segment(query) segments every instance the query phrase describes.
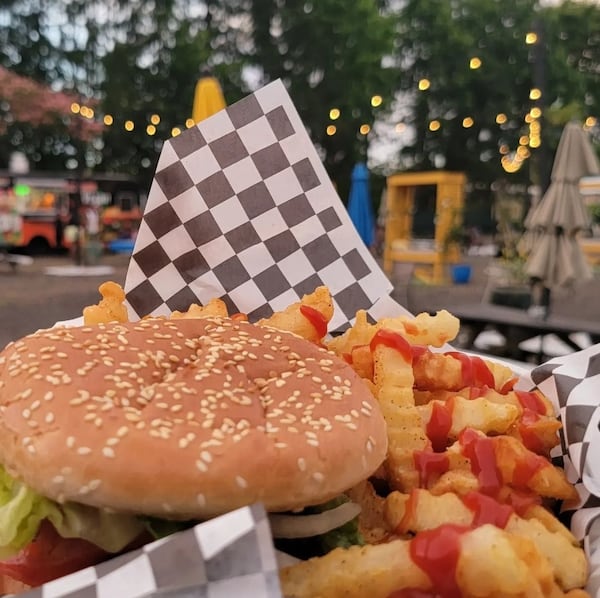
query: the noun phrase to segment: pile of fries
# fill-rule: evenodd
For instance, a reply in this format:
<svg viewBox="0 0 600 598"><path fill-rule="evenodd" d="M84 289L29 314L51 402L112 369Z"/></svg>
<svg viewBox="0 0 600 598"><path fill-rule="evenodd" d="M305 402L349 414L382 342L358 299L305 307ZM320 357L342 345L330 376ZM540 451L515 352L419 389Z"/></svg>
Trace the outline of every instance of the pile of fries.
<svg viewBox="0 0 600 598"><path fill-rule="evenodd" d="M286 330L324 346L350 363L371 388L387 423L389 446L387 460L374 477L347 492L362 508L358 523L366 545L340 549L281 570L282 591L287 598L340 597L402 598L521 597L584 597L589 565L580 544L554 514L558 501L575 501L578 494L561 469L551 465L549 451L559 443L559 425L550 402L540 393L515 390L516 377L510 367L444 348L458 333L459 321L446 311L409 317L387 318L371 324L365 312L357 312L355 324L339 337L326 336L326 323L332 319L333 305L328 289L322 286L300 301L258 323ZM101 285L102 302L83 311L86 324L127 319L122 288L112 282ZM186 313L175 312L171 317L229 316L225 304L217 299L204 306L193 305Z"/></svg>

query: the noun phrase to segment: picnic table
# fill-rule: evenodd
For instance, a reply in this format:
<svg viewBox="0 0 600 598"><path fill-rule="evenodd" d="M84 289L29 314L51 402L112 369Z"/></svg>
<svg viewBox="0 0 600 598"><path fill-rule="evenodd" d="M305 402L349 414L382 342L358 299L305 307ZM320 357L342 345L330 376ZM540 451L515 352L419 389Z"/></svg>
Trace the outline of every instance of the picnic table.
<svg viewBox="0 0 600 598"><path fill-rule="evenodd" d="M557 337L573 350L577 351L583 349L570 337L575 333L586 332L594 343L600 342L600 322L549 314L544 318L535 317L523 309L502 306L486 303L475 303L454 306L451 311L461 321L461 346L466 349L473 349L475 341L481 332L487 329L495 329L506 339L502 354L507 357L520 361L525 361L532 356L520 347L521 342L539 335L542 339L540 349L535 357L538 363L542 362L546 357L543 352L543 338L551 334Z"/></svg>

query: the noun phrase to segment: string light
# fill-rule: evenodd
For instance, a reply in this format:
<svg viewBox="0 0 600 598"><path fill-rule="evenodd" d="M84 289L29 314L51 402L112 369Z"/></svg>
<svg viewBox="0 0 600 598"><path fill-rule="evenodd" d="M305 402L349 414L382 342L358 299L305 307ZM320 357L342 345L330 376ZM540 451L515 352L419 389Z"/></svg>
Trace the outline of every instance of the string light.
<svg viewBox="0 0 600 598"><path fill-rule="evenodd" d="M532 88L530 91L529 95L529 99L533 100L537 100L541 98L542 97L542 93L540 89L538 88Z"/></svg>
<svg viewBox="0 0 600 598"><path fill-rule="evenodd" d="M506 114L502 113L498 113L496 117L496 123L501 125L506 123L507 122L507 118Z"/></svg>
<svg viewBox="0 0 600 598"><path fill-rule="evenodd" d="M538 39L537 33L533 32L528 32L525 37L525 42L527 45L531 45L537 43Z"/></svg>
<svg viewBox="0 0 600 598"><path fill-rule="evenodd" d="M112 125L114 121L112 116L110 114L106 114L103 118L103 121L106 126L110 126Z"/></svg>
<svg viewBox="0 0 600 598"><path fill-rule="evenodd" d="M366 124L362 124L364 125L361 125L359 130L362 135L367 135L370 131L371 129L370 125Z"/></svg>
<svg viewBox="0 0 600 598"><path fill-rule="evenodd" d="M186 128L190 128L194 126L195 125L195 121L191 118L187 118L189 119L186 119L185 124Z"/></svg>
<svg viewBox="0 0 600 598"><path fill-rule="evenodd" d="M597 119L594 117L587 117L584 124L586 128L587 127L594 127L597 123Z"/></svg>
<svg viewBox="0 0 600 598"><path fill-rule="evenodd" d="M124 128L128 131L133 131L135 127L134 122L131 120L126 120L124 124Z"/></svg>
<svg viewBox="0 0 600 598"><path fill-rule="evenodd" d="M439 120L431 120L429 124L429 130L434 132L440 129L441 128L441 124Z"/></svg>
<svg viewBox="0 0 600 598"><path fill-rule="evenodd" d="M174 137L179 136L177 135L181 134L181 129L178 127L173 127L171 131L171 136Z"/></svg>
<svg viewBox="0 0 600 598"><path fill-rule="evenodd" d="M509 148L507 144L502 144L499 148L499 150L500 154L505 155L509 153Z"/></svg>
<svg viewBox="0 0 600 598"><path fill-rule="evenodd" d="M329 125L326 129L326 134L329 136L331 136L335 134L337 130L337 128L333 125Z"/></svg>
<svg viewBox="0 0 600 598"><path fill-rule="evenodd" d="M160 123L160 116L157 114L152 114L150 118L150 120L151 124L156 126L157 125Z"/></svg>
<svg viewBox="0 0 600 598"><path fill-rule="evenodd" d="M332 120L337 120L340 116L340 110L337 108L332 108L329 113L329 118Z"/></svg>
<svg viewBox="0 0 600 598"><path fill-rule="evenodd" d="M474 122L474 121L471 117L467 117L463 119L462 124L464 128L469 128L473 126Z"/></svg>
<svg viewBox="0 0 600 598"><path fill-rule="evenodd" d="M156 132L156 128L154 125L150 124L146 126L146 133L151 136L155 134Z"/></svg>
<svg viewBox="0 0 600 598"><path fill-rule="evenodd" d="M80 106L77 102L73 102L70 108L72 113L77 114L80 112Z"/></svg>
<svg viewBox="0 0 600 598"><path fill-rule="evenodd" d="M541 117L542 112L540 108L539 107L535 107L531 109L529 114L530 114L532 118L536 119Z"/></svg>
<svg viewBox="0 0 600 598"><path fill-rule="evenodd" d="M381 105L383 101L382 96L378 95L375 95L371 97L371 104L373 107L377 107Z"/></svg>
<svg viewBox="0 0 600 598"><path fill-rule="evenodd" d="M430 88L430 82L428 79L424 78L420 80L418 84L418 88L420 91L424 91Z"/></svg>
<svg viewBox="0 0 600 598"><path fill-rule="evenodd" d="M522 145L527 145L529 142L529 136L525 135L519 137L519 145L524 146Z"/></svg>
<svg viewBox="0 0 600 598"><path fill-rule="evenodd" d="M482 63L481 59L477 57L474 57L470 59L469 64L469 68L473 70L477 69L481 67Z"/></svg>
<svg viewBox="0 0 600 598"><path fill-rule="evenodd" d="M525 123L530 124L534 119L530 112L529 113L525 115L524 120Z"/></svg>

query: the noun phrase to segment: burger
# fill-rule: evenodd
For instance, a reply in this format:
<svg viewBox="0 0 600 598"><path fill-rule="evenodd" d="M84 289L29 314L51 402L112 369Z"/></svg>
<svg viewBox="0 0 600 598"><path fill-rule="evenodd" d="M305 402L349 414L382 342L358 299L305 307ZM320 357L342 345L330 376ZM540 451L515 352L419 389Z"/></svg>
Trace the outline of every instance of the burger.
<svg viewBox="0 0 600 598"><path fill-rule="evenodd" d="M135 322L43 330L10 344L0 355L0 573L32 587L103 560L155 538L237 508L260 501L270 513L298 513L309 507L313 516L324 503L339 505L341 493L373 474L385 458L387 446L385 423L370 389L347 363L322 347L289 333L229 318L175 319L150 318ZM346 521L349 509L337 523Z"/></svg>

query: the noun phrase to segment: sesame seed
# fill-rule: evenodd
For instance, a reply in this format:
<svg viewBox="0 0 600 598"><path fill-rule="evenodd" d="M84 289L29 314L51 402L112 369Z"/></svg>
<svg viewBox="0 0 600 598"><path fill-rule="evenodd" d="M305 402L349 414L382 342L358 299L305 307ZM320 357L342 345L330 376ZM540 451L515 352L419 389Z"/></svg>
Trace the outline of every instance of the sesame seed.
<svg viewBox="0 0 600 598"><path fill-rule="evenodd" d="M63 484L65 480L64 476L60 475L53 476L52 483L58 485Z"/></svg>
<svg viewBox="0 0 600 598"><path fill-rule="evenodd" d="M304 458L300 457L297 461L298 469L301 471L306 471L306 462Z"/></svg>
<svg viewBox="0 0 600 598"><path fill-rule="evenodd" d="M68 448L73 448L75 445L75 437L71 436L68 436L66 440L66 444Z"/></svg>
<svg viewBox="0 0 600 598"><path fill-rule="evenodd" d="M199 471L204 472L208 471L208 468L205 462L201 460L197 460L196 462L196 466Z"/></svg>
<svg viewBox="0 0 600 598"><path fill-rule="evenodd" d="M236 476L236 482L239 487L243 489L248 487L248 483L247 482L244 478L240 476Z"/></svg>
<svg viewBox="0 0 600 598"><path fill-rule="evenodd" d="M312 475L312 476L315 481L320 483L324 481L325 477L324 474L323 474L319 472L314 472Z"/></svg>
<svg viewBox="0 0 600 598"><path fill-rule="evenodd" d="M81 447L77 448L77 454L82 455L87 455L91 453L91 448L87 447Z"/></svg>
<svg viewBox="0 0 600 598"><path fill-rule="evenodd" d="M45 422L49 424L50 424L54 421L55 417L53 413L52 412L48 412L45 417Z"/></svg>
<svg viewBox="0 0 600 598"><path fill-rule="evenodd" d="M202 507L206 505L206 499L204 495L200 493L201 494L197 494L196 499L197 503Z"/></svg>
<svg viewBox="0 0 600 598"><path fill-rule="evenodd" d="M108 458L113 458L115 457L115 453L113 449L107 446L108 447L104 447L102 450L103 455Z"/></svg>

